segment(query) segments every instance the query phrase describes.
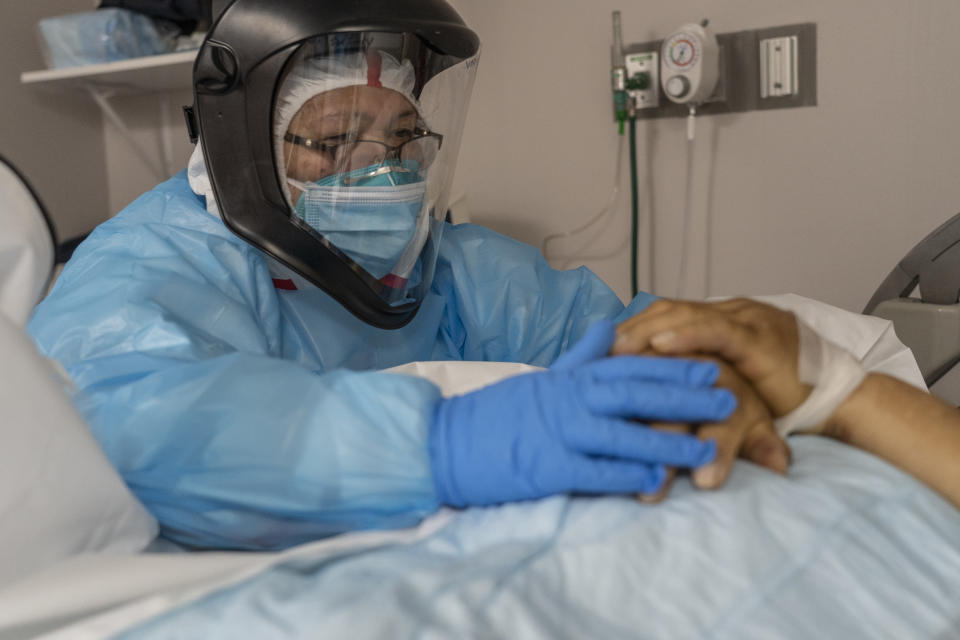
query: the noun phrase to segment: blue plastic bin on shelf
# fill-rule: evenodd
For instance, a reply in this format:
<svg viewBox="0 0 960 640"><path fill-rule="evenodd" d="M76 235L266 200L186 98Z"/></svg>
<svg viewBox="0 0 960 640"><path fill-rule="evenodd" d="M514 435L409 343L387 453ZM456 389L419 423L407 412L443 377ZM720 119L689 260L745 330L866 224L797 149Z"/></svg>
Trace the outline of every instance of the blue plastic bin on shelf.
<svg viewBox="0 0 960 640"><path fill-rule="evenodd" d="M145 56L162 54L175 50L177 31L144 15L124 9L114 8L82 13L70 14L39 20L38 27L40 43L48 68L63 68L105 63Z"/></svg>

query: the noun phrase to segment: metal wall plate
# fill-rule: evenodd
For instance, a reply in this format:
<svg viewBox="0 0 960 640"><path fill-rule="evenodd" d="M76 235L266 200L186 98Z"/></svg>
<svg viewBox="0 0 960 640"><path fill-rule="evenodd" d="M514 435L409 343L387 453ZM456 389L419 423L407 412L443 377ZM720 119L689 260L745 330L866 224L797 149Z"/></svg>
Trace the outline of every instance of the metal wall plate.
<svg viewBox="0 0 960 640"><path fill-rule="evenodd" d="M753 30L717 34L721 67L717 90L711 100L697 107L698 115L705 115L756 110L817 106L817 25L813 22ZM761 98L760 73L760 41L764 39L796 36L798 49L797 68L798 94ZM680 105L661 99L659 107L637 110L637 119L673 117L686 117L688 113L687 105ZM660 50L662 40L624 46L624 55Z"/></svg>

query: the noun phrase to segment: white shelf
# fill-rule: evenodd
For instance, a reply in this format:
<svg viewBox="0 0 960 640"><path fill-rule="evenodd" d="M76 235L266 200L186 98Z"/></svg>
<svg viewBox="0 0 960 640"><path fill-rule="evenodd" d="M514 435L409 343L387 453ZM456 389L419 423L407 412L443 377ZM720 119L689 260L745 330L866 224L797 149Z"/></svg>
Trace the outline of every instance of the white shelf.
<svg viewBox="0 0 960 640"><path fill-rule="evenodd" d="M47 89L68 90L95 88L102 91L142 93L187 90L192 87L192 70L197 50L143 57L103 64L69 68L25 72L21 74L21 83Z"/></svg>
<svg viewBox="0 0 960 640"><path fill-rule="evenodd" d="M58 92L82 91L88 94L101 109L105 118L116 127L119 133L160 181L173 175L171 131L172 109L169 92L192 89L192 72L197 50L135 58L111 63L78 67L27 72L21 73L21 84ZM158 159L153 158L154 153L138 141L123 119L110 103L111 97L127 94L154 94L159 94L158 104L163 142Z"/></svg>

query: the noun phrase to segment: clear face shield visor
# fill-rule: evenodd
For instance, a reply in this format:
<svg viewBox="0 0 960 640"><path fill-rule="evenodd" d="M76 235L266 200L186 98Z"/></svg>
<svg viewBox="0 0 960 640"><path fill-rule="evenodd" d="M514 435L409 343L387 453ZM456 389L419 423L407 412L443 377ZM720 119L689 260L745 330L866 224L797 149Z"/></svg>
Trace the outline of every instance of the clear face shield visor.
<svg viewBox="0 0 960 640"><path fill-rule="evenodd" d="M305 42L286 65L276 97L273 126L274 148L278 174L293 219L357 272L367 275L362 280L392 306L422 299L432 278L443 221L449 202L449 193L475 69L467 60L437 54L415 35L367 32L323 35Z"/></svg>

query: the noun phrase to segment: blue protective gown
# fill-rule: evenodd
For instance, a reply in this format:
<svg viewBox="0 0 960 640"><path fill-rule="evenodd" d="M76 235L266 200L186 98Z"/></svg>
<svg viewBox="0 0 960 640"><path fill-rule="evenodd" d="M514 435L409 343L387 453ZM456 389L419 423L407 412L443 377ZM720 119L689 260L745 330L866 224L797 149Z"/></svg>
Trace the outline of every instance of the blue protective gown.
<svg viewBox="0 0 960 640"><path fill-rule="evenodd" d="M653 298L643 293L626 309L611 290L587 269L553 271L536 249L474 225L447 226L443 233L435 279L418 315L402 330L378 330L360 321L326 295L231 233L204 205L182 173L145 194L92 233L68 263L51 294L38 307L28 327L43 353L61 362L77 384L77 403L107 454L134 492L158 519L167 538L198 547L276 549L348 530L411 526L438 508L426 443L432 413L441 393L427 380L375 371L416 360L512 361L547 366L600 318L624 319L644 308Z"/></svg>

